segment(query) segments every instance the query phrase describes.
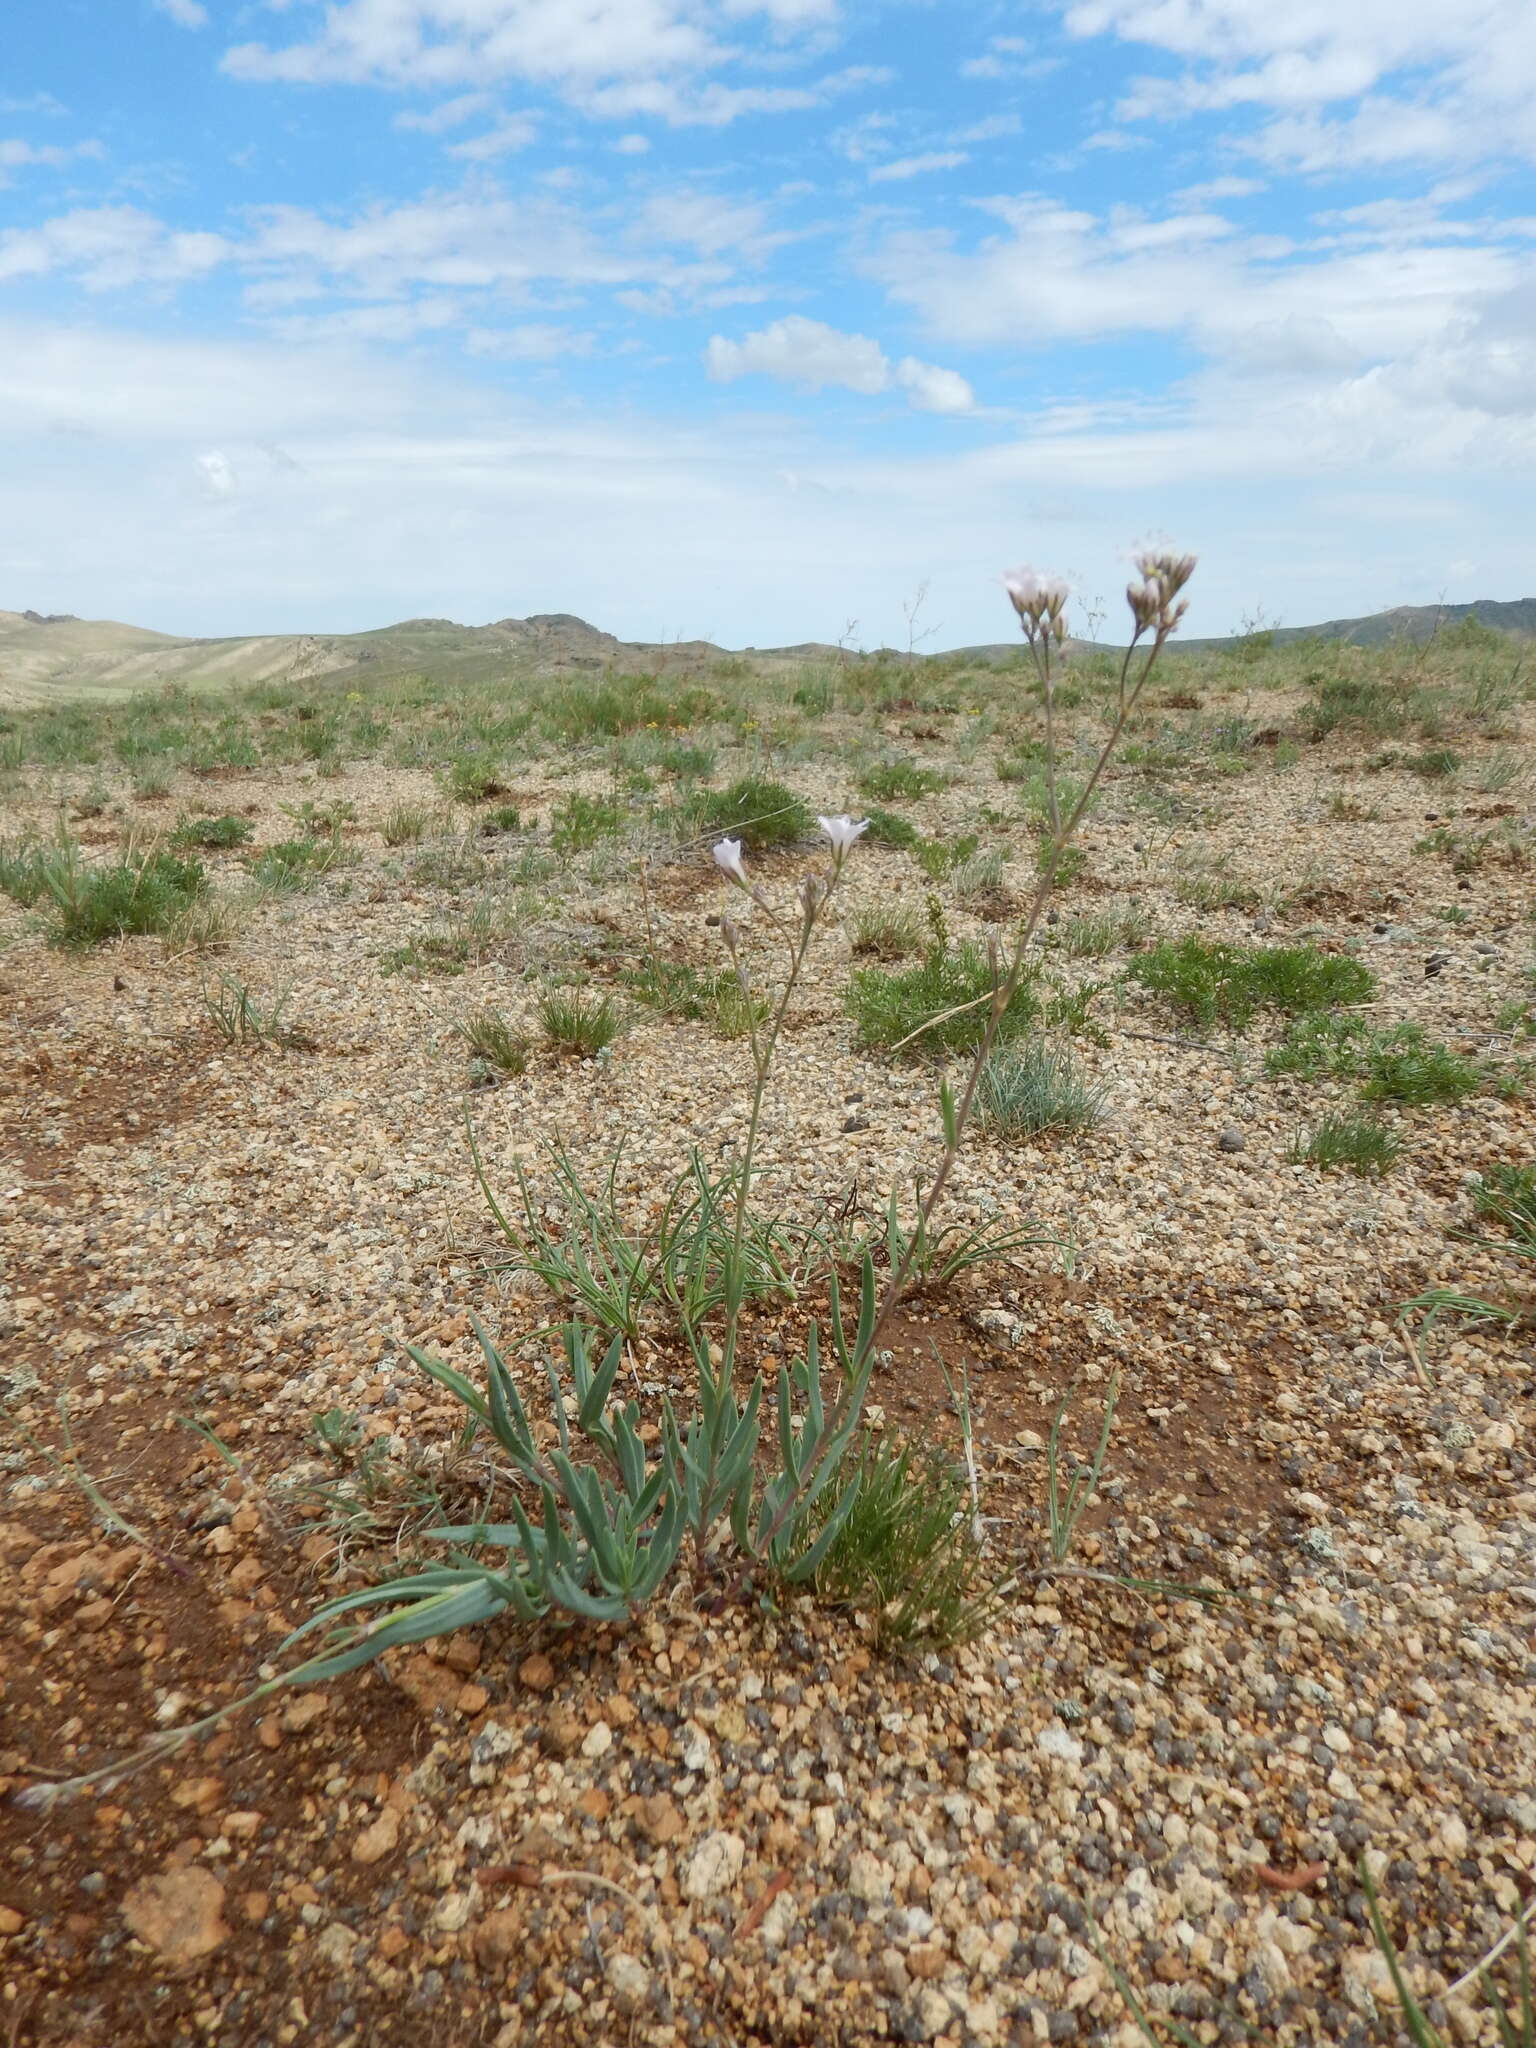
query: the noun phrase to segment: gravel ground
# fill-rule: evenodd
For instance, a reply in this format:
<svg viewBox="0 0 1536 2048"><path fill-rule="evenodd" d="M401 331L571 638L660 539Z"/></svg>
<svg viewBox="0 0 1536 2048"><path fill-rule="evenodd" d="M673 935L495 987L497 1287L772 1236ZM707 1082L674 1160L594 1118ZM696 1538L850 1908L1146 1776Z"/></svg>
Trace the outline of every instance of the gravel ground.
<svg viewBox="0 0 1536 2048"><path fill-rule="evenodd" d="M1455 2041L1498 2041L1477 1993L1454 1987L1536 1892L1536 1509L1528 1330L1444 1322L1417 1350L1400 1336L1396 1306L1430 1284L1509 1294L1510 1264L1467 1242L1471 1175L1531 1155L1531 1102L1491 1095L1391 1114L1408 1143L1384 1182L1289 1164L1291 1138L1348 1089L1265 1077L1262 1025L1237 1044L1199 1037L1135 989L1100 997L1080 1058L1107 1090L1107 1121L1082 1139L969 1146L955 1183L955 1214L1033 1219L1059 1239L910 1309L874 1396L887 1431L958 1439L935 1353L971 1371L982 1502L999 1556L1040 1560L1043 1432L1068 1385L1124 1380L1117 1430L1081 1563L1219 1589L1216 1602L1141 1596L1088 1579L1032 1580L987 1637L950 1655L876 1656L863 1621L811 1605L712 1613L685 1578L629 1629L458 1637L317 1694L283 1694L201 1746L92 1800L0 1815L0 2039L10 2048L361 2043L1138 2042L1109 1966L1200 2040L1357 2045L1400 2038L1390 1983L1367 1928L1358 1867L1372 1868L1414 1982ZM596 1063L536 1053L526 1075L474 1090L454 1023L485 1003L531 1016L530 966L607 982L645 933L631 866L566 862L545 912L453 979L381 973L380 957L464 901L378 841L385 809L429 796L426 779L361 765L324 784L241 776L176 792L253 818L258 846L292 833L279 803L347 798L352 863L261 912L225 963L266 989L291 979L295 1048L227 1048L198 998L209 964L137 938L80 957L49 950L20 911L0 905L4 1445L0 1449L0 1789L88 1768L242 1692L289 1628L378 1542L321 1511L313 1416L340 1406L396 1461L451 1467L454 1413L402 1352L408 1340L473 1371L472 1311L513 1346L551 1313L526 1278L501 1272L463 1143L467 1099L493 1183L555 1136L593 1173L624 1143L623 1190L650 1199L696 1148L724 1160L743 1131L742 1048L647 1013ZM1350 944L1381 977L1373 1022L1404 1020L1507 1068L1519 1055L1491 1020L1530 988L1529 869L1491 864L1464 878L1413 844L1439 821L1471 831L1520 807L1395 772L1364 775L1335 741L1288 768L1168 787L1179 814L1153 827L1120 777L1087 830L1088 875L1062 895L1061 919L1139 902L1156 934ZM937 1155L934 1075L855 1052L841 1002L848 937L830 932L798 1000L770 1107L768 1162L787 1209L883 1200ZM651 912L673 956L716 965L724 890L705 854L658 868ZM927 830L961 832L1010 796L978 767L911 810ZM906 855L860 848L842 914L927 890ZM1262 907L1197 913L1173 889L1190 862L1254 879ZM784 771L814 803L848 804L835 755ZM510 797L545 818L552 790L609 785L542 765ZM1127 957L1072 962L1047 943L1043 958L1075 982L1112 979ZM663 1340L637 1352L640 1383L658 1389L673 1366ZM526 839L479 840L492 887ZM804 866L792 852L759 864L774 887ZM801 1325L754 1324L764 1358Z"/></svg>

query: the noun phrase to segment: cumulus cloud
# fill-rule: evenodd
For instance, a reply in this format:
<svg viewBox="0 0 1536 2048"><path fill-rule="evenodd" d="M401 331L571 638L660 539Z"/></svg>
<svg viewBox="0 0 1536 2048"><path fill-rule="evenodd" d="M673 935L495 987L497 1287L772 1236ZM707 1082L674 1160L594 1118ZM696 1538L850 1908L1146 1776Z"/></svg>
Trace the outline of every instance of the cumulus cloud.
<svg viewBox="0 0 1536 2048"><path fill-rule="evenodd" d="M1455 9L1438 0L1365 0L1351 7L1275 6L1271 0L1066 0L1062 12L1067 32L1081 38L1108 34L1183 61L1182 71L1138 79L1120 104L1121 119L1176 119L1191 113L1255 111L1262 117L1247 146L1271 163L1311 172L1433 161L1470 162L1509 152L1536 161L1536 13L1527 0L1483 0Z"/></svg>
<svg viewBox="0 0 1536 2048"><path fill-rule="evenodd" d="M726 86L708 75L741 60L740 32L754 28L767 35L776 60L795 54L797 38L812 50L837 15L837 0L587 0L577 8L565 0L333 0L315 22L313 0L305 0L312 33L282 44L244 42L225 53L224 69L244 80L296 83L364 83L396 88L449 88L474 81L516 79L557 90L602 117L649 113L677 124L723 125L743 113L801 110L881 74L864 67L807 86ZM167 0L167 4L195 5L197 0Z"/></svg>
<svg viewBox="0 0 1536 2048"><path fill-rule="evenodd" d="M837 386L869 397L900 390L915 409L943 413L958 413L973 410L975 399L969 383L957 373L907 357L893 364L876 341L799 315L789 315L735 342L719 335L711 337L704 357L709 376L716 381L731 382L748 375L764 375L811 391Z"/></svg>
<svg viewBox="0 0 1536 2048"><path fill-rule="evenodd" d="M924 153L893 160L876 166L869 171L870 182L887 182L902 181L921 175L949 170L962 166L970 161L969 153L958 149Z"/></svg>
<svg viewBox="0 0 1536 2048"><path fill-rule="evenodd" d="M107 290L134 283L153 282L174 283L205 274L228 259L231 247L219 234L173 231L149 213L130 206L75 210L32 227L0 231L0 281L59 272L74 274L89 290Z"/></svg>
<svg viewBox="0 0 1536 2048"><path fill-rule="evenodd" d="M94 139L71 145L34 145L24 140L0 138L0 186L10 182L7 174L12 171L34 167L61 168L82 159L101 159L105 154L102 144Z"/></svg>
<svg viewBox="0 0 1536 2048"><path fill-rule="evenodd" d="M204 495L215 500L232 499L238 493L238 481L231 461L222 450L214 449L199 455L195 465Z"/></svg>
<svg viewBox="0 0 1536 2048"><path fill-rule="evenodd" d="M209 20L208 9L197 0L152 0L152 5L181 27L194 30L207 26Z"/></svg>

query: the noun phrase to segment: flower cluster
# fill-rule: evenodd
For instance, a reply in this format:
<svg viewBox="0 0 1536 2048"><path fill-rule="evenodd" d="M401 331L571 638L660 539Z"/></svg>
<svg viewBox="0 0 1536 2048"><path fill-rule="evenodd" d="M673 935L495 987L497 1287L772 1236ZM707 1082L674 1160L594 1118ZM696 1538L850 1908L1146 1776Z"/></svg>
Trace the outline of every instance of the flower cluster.
<svg viewBox="0 0 1536 2048"><path fill-rule="evenodd" d="M1003 585L1020 619L1023 631L1032 644L1039 638L1053 638L1058 646L1063 642L1066 633L1064 610L1069 594L1068 586L1062 579L1043 574L1027 564L1004 574Z"/></svg>
<svg viewBox="0 0 1536 2048"><path fill-rule="evenodd" d="M1152 630L1162 638L1173 632L1187 611L1187 600L1177 600L1178 594L1195 569L1196 558L1188 555L1180 557L1167 553L1145 553L1135 559L1141 582L1128 585L1127 597L1139 635Z"/></svg>
<svg viewBox="0 0 1536 2048"><path fill-rule="evenodd" d="M868 827L868 820L855 820L846 815L818 816L817 822L823 835L832 847L835 868L839 870L848 853ZM752 890L743 859L743 843L739 840L726 837L717 842L713 849L714 861L723 872L745 889Z"/></svg>

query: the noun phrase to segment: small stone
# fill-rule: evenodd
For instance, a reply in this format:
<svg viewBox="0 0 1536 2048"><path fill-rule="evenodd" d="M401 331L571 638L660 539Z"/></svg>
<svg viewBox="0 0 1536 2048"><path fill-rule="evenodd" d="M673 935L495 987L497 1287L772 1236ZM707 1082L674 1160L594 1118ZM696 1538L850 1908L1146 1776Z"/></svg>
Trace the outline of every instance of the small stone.
<svg viewBox="0 0 1536 2048"><path fill-rule="evenodd" d="M333 1922L321 1931L311 1946L310 1953L327 1964L339 1974L350 1968L360 1937L341 1922Z"/></svg>
<svg viewBox="0 0 1536 2048"><path fill-rule="evenodd" d="M399 1835L399 1816L393 1808L385 1807L374 1821L357 1836L351 1850L352 1862L362 1865L371 1865L380 1861L397 1847Z"/></svg>
<svg viewBox="0 0 1536 2048"><path fill-rule="evenodd" d="M0 1906L0 1937L12 1936L20 1932L25 1924L25 1918L19 1911L8 1906Z"/></svg>
<svg viewBox="0 0 1536 2048"><path fill-rule="evenodd" d="M1246 1138L1244 1133L1234 1126L1228 1126L1221 1131L1218 1141L1218 1148L1224 1153L1234 1154L1246 1150Z"/></svg>
<svg viewBox="0 0 1536 2048"><path fill-rule="evenodd" d="M222 1918L225 1889L207 1870L195 1865L184 1869L168 1871L141 1881L126 1893L120 1910L132 1933L174 1967L190 1963L216 1950L230 1933Z"/></svg>
<svg viewBox="0 0 1536 2048"><path fill-rule="evenodd" d="M612 1730L606 1721L600 1720L592 1725L580 1745L582 1755L590 1760L594 1760L604 1755L612 1748L614 1740Z"/></svg>
<svg viewBox="0 0 1536 2048"><path fill-rule="evenodd" d="M330 1701L319 1693L307 1693L287 1707L282 1714L282 1728L289 1733L300 1733L307 1729L328 1711Z"/></svg>
<svg viewBox="0 0 1536 2048"><path fill-rule="evenodd" d="M725 1831L715 1831L705 1837L690 1857L683 1874L682 1888L686 1896L701 1903L731 1890L741 1875L745 1856L745 1846L741 1837Z"/></svg>
<svg viewBox="0 0 1536 2048"><path fill-rule="evenodd" d="M606 1975L615 2006L620 2015L627 2018L634 2017L650 2003L652 1996L652 1974L638 1958L620 1950L609 1957L606 1968Z"/></svg>
<svg viewBox="0 0 1536 2048"><path fill-rule="evenodd" d="M552 1689L556 1682L556 1672L549 1658L541 1653L533 1653L523 1660L518 1669L518 1677L523 1685L536 1692L546 1692Z"/></svg>

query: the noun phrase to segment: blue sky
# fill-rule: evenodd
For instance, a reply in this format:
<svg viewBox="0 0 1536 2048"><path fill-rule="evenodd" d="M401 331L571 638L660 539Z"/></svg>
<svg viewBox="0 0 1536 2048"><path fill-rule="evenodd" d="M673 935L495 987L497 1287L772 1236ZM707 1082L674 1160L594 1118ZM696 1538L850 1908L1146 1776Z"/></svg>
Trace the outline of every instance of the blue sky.
<svg viewBox="0 0 1536 2048"><path fill-rule="evenodd" d="M627 637L708 636L729 644L905 640L907 605L934 647L1008 635L998 571L1023 558L1066 573L1114 638L1130 551L1154 538L1200 555L1190 628L1223 633L1256 614L1296 623L1402 603L1536 595L1530 506L1536 446L1536 8L1525 0L789 0L10 0L0 95L0 602L203 633L356 629L422 613L470 620L569 609Z"/></svg>

